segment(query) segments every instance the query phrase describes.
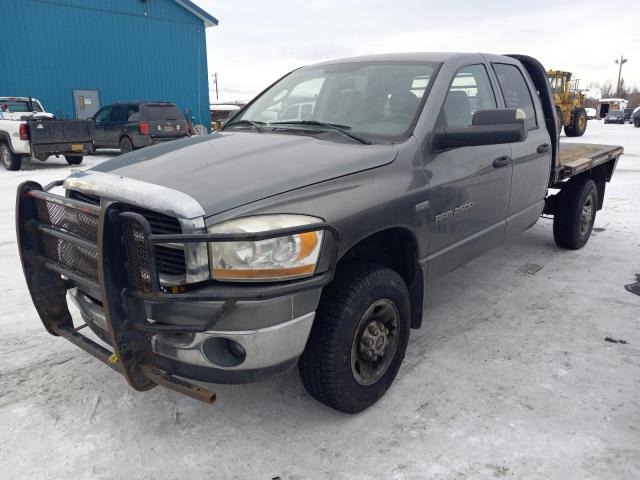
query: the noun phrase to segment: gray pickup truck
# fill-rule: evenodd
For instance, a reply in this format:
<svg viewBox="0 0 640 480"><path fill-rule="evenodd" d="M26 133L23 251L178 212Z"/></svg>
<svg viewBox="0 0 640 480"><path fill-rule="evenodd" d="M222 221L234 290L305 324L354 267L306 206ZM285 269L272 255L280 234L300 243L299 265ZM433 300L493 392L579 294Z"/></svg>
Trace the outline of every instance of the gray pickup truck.
<svg viewBox="0 0 640 480"><path fill-rule="evenodd" d="M342 412L359 412L377 401L390 386L403 362L411 328L421 327L425 285L533 225L543 213L554 216L553 235L560 248L578 249L586 244L622 147L597 145L559 145L554 104L544 67L530 56L453 53L416 53L351 58L296 69L266 89L229 121L221 132L177 141L129 153L44 187L32 181L20 185L17 200L17 229L21 259L32 300L48 332L71 341L122 374L133 388L144 391L159 384L209 403L216 399L208 384L252 382L297 365L305 389L318 400ZM73 320L66 299L77 305L84 323ZM95 335L83 335L86 325Z"/></svg>

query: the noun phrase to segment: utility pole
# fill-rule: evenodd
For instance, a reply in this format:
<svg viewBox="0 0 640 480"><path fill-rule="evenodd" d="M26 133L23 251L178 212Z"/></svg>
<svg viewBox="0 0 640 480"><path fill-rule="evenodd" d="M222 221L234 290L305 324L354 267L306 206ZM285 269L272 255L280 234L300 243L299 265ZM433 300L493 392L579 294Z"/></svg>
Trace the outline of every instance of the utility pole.
<svg viewBox="0 0 640 480"><path fill-rule="evenodd" d="M217 72L212 75L213 79L213 82L215 86L216 98L216 100L219 100L218 91L218 74Z"/></svg>
<svg viewBox="0 0 640 480"><path fill-rule="evenodd" d="M621 87L621 83L620 85L621 79L621 73L622 65L628 61L628 59L624 58L622 54L620 58L621 59L616 59L614 63L619 64L619 71L617 83L617 89L616 89L618 97L622 97Z"/></svg>

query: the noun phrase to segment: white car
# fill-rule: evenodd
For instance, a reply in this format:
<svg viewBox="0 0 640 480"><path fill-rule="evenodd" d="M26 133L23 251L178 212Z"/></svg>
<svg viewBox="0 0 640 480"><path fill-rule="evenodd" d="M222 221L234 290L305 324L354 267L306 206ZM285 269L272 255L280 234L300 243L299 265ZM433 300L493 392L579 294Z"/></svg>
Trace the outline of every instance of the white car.
<svg viewBox="0 0 640 480"><path fill-rule="evenodd" d="M587 119L596 119L597 117L597 110L594 108L585 108L586 113L587 115Z"/></svg>

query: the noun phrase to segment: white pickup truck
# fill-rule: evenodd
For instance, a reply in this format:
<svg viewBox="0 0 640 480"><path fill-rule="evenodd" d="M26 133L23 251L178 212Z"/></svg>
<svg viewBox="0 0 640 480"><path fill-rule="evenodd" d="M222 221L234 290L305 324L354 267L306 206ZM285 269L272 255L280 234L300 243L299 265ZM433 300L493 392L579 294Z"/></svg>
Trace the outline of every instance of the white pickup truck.
<svg viewBox="0 0 640 480"><path fill-rule="evenodd" d="M69 164L81 164L84 155L90 153L93 148L93 122L89 120L58 120L51 114L45 111L40 101L34 98L26 97L0 97L0 159L4 167L8 170L20 170L23 158L35 158L42 161L46 160L52 155L63 155Z"/></svg>

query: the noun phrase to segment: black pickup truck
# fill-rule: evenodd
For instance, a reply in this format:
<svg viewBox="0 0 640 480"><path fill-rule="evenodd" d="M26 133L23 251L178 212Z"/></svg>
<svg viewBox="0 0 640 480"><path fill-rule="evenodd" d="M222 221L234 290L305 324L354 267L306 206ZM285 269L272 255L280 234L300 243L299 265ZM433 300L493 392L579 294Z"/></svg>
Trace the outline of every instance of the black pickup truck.
<svg viewBox="0 0 640 480"><path fill-rule="evenodd" d="M32 181L20 185L17 200L17 226L20 254L32 300L48 332L66 338L121 373L136 390L146 390L160 384L209 403L216 395L200 382L251 382L297 365L305 388L315 399L344 412L359 412L377 401L391 385L403 361L411 328L421 328L425 285L533 225L543 213L554 216L553 235L560 248L577 249L586 245L622 148L599 145L559 145L555 108L545 68L531 56L454 53L416 53L351 58L299 68L273 84L232 118L219 133L180 140L129 153L44 187ZM79 308L84 322L109 348L84 336L68 310L67 295ZM65 195L53 193L63 185Z"/></svg>

